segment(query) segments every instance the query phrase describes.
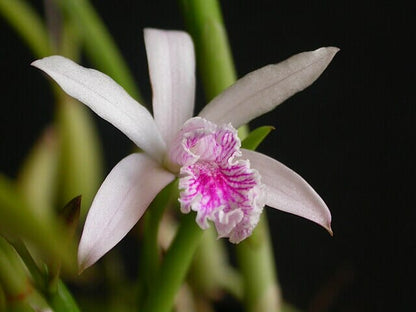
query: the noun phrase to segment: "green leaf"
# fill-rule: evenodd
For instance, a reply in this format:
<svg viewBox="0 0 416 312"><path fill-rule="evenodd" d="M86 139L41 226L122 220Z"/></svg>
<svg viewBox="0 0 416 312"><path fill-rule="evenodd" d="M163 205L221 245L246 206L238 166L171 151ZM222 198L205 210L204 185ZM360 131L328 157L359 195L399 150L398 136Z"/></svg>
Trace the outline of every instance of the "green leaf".
<svg viewBox="0 0 416 312"><path fill-rule="evenodd" d="M102 175L103 168L100 143L94 126L92 117L87 108L65 94L61 93L58 102L58 107L57 119L61 143L60 148L59 171L59 198L58 205L62 207L72 199L77 196L82 195L81 212L81 221L84 218L97 191L102 180Z"/></svg>
<svg viewBox="0 0 416 312"><path fill-rule="evenodd" d="M257 128L249 133L247 137L242 141L242 146L240 147L251 150L255 150L271 131L275 129L273 126L262 126L258 128Z"/></svg>
<svg viewBox="0 0 416 312"><path fill-rule="evenodd" d="M48 299L49 303L55 312L78 312L80 311L72 295L69 291L65 284L60 280L59 279L56 290L54 293L50 294Z"/></svg>
<svg viewBox="0 0 416 312"><path fill-rule="evenodd" d="M4 292L4 295L7 307L7 311L14 311L18 312L40 310L50 310L50 309L45 300L36 289L34 289L29 278L26 273L26 269L15 249L0 235L0 284Z"/></svg>
<svg viewBox="0 0 416 312"><path fill-rule="evenodd" d="M276 280L276 274L274 264L274 259L266 216L265 212L263 212L258 223L251 236L247 238L236 246L236 252L238 264L243 276L244 284L244 299L245 307L247 312L258 312L279 311L281 297L281 293L279 285Z"/></svg>
<svg viewBox="0 0 416 312"><path fill-rule="evenodd" d="M18 255L15 250L4 237L0 236L0 284L3 286L7 296L17 296L26 290L28 286L28 282L24 267L21 262Z"/></svg>
<svg viewBox="0 0 416 312"><path fill-rule="evenodd" d="M79 221L81 205L81 196L77 196L67 203L59 213L59 216L62 220L70 238L74 237L75 232ZM59 289L59 278L61 270L61 261L56 261L49 264L48 269L48 289L49 293L54 295Z"/></svg>
<svg viewBox="0 0 416 312"><path fill-rule="evenodd" d="M51 218L41 218L36 214L33 211L18 191L15 185L4 176L0 174L0 233L17 237L31 242L37 247L50 256L52 261L57 261L61 260L65 268L72 272L75 272L75 253L76 248L73 242L69 240L69 235L57 221Z"/></svg>
<svg viewBox="0 0 416 312"><path fill-rule="evenodd" d="M31 276L34 286L38 289L43 291L47 289L48 279L48 274L46 266L42 266L42 270L38 265L35 260L30 253L25 244L20 238L15 238L9 241L13 246L26 266Z"/></svg>
<svg viewBox="0 0 416 312"><path fill-rule="evenodd" d="M50 126L42 135L29 154L26 158L23 165L20 170L18 178L18 187L21 193L28 199L28 203L36 214L40 217L51 217L54 212L54 202L56 193L58 154L58 138L54 129Z"/></svg>
<svg viewBox="0 0 416 312"><path fill-rule="evenodd" d="M197 297L209 296L213 296L224 290L230 293L236 298L242 299L243 293L243 286L240 274L228 262L226 248L224 244L224 240L219 240L215 228L212 226L205 230L205 233L194 257L190 273L188 275L188 280Z"/></svg>

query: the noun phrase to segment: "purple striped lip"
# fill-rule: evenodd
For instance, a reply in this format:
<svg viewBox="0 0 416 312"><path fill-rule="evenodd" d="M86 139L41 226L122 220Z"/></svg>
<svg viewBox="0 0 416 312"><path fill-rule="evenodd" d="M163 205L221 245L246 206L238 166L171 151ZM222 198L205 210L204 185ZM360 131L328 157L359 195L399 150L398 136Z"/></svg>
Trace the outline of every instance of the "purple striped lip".
<svg viewBox="0 0 416 312"><path fill-rule="evenodd" d="M187 214L192 210L197 212L196 220L201 228L205 229L210 226L208 220L213 222L217 230L219 237L228 237L231 242L237 243L251 235L252 231L258 222L260 214L264 206L263 189L258 171L251 168L248 160L241 159L240 147L241 143L236 130L230 124L219 126L199 117L195 117L185 123L172 143L169 152L170 162L180 165L179 180L181 211Z"/></svg>

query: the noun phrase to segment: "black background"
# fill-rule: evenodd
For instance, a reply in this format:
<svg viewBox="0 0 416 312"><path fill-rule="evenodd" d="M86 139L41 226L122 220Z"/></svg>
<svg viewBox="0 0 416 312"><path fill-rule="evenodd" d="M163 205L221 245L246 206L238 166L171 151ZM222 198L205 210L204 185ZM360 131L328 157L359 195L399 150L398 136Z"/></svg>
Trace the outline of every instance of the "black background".
<svg viewBox="0 0 416 312"><path fill-rule="evenodd" d="M330 311L411 311L415 283L410 270L414 263L410 257L415 251L414 218L414 163L411 153L414 142L414 104L412 88L415 80L412 44L415 40L414 28L410 26L410 9L396 2L364 1L233 1L220 1L239 77L264 65L278 62L296 53L330 45L342 48L325 72L314 85L290 99L272 112L252 122L253 127L268 124L277 128L260 147L261 151L281 161L302 175L318 192L329 206L333 216L334 237L330 237L324 230L312 223L266 207L272 229L277 268L285 300L310 311L321 311L319 303L327 302ZM12 178L36 138L53 117L52 100L46 79L29 64L34 58L6 22L0 19L0 43L1 106L0 125L0 170ZM145 98L149 103L151 98L142 34L142 28L185 29L175 1L97 1L92 1L104 20L132 70ZM106 152L107 170L130 151L131 144L120 132L97 118ZM198 110L204 103L202 90L198 85ZM33 1L40 7L41 1Z"/></svg>

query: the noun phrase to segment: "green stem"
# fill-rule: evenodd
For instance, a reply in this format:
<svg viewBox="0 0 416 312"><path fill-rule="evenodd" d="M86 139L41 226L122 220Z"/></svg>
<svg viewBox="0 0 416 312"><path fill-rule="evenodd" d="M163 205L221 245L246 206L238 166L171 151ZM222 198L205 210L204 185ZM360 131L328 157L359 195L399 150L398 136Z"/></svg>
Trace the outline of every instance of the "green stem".
<svg viewBox="0 0 416 312"><path fill-rule="evenodd" d="M217 0L179 0L187 27L194 40L198 64L208 101L236 81L236 76L229 44L224 26L219 4ZM280 292L275 273L273 257L266 217L264 213L252 237L238 246L237 256L243 276L244 284L244 300L247 311L279 311ZM243 137L246 131L242 130Z"/></svg>
<svg viewBox="0 0 416 312"><path fill-rule="evenodd" d="M178 0L185 20L187 28L193 39L195 47L198 72L203 82L206 100L209 101L226 88L236 81L236 74L233 62L232 55L226 32L224 25L220 7L218 1L208 0ZM195 271L205 272L203 275L199 274L193 280L194 286L198 285L199 293L213 291L217 286L229 288L236 295L241 294L238 276L231 273L230 268L223 267L216 272L212 272L211 268L218 264L225 266L227 265L223 260L224 256L222 254L224 250L223 242L215 239L211 239L210 232L201 244L194 267ZM234 278L225 280L225 272L231 274ZM209 260L205 255L209 254ZM222 286L217 284L222 282Z"/></svg>
<svg viewBox="0 0 416 312"><path fill-rule="evenodd" d="M204 297L213 298L218 297L218 293L225 290L238 299L242 299L243 293L243 288L242 279L239 272L229 264L224 241L218 239L215 227L211 227L206 230L202 240L195 254L189 276L187 280L193 289L193 292L196 297Z"/></svg>
<svg viewBox="0 0 416 312"><path fill-rule="evenodd" d="M56 276L56 285L51 288L47 288L47 277L45 272L40 271L34 260L27 249L24 243L19 239L15 241L14 240L13 245L20 256L24 262L30 273L35 285L34 285L37 289L39 291L45 294L48 300L49 305L57 312L79 312L79 309L72 295L67 288L63 282L59 278L59 276ZM13 275L17 275L16 267L13 270Z"/></svg>
<svg viewBox="0 0 416 312"><path fill-rule="evenodd" d="M172 309L175 297L185 277L191 263L195 251L202 237L203 232L196 223L194 214L190 214L183 217L179 228L174 240L169 248L151 289L142 311L149 312L168 312Z"/></svg>
<svg viewBox="0 0 416 312"><path fill-rule="evenodd" d="M231 51L224 26L221 10L218 1L214 0L179 0L187 28L192 36L194 41L197 58L198 69L203 83L207 100L210 100L226 88L235 82L236 78L236 74L233 62Z"/></svg>
<svg viewBox="0 0 416 312"><path fill-rule="evenodd" d="M0 287L3 288L5 304L7 305L7 311L21 312L26 311L34 311L35 307L43 311L49 310L49 307L44 299L32 285L26 273L25 267L15 249L0 235Z"/></svg>
<svg viewBox="0 0 416 312"><path fill-rule="evenodd" d="M0 0L0 12L27 44L34 54L38 57L43 57L52 54L52 48L50 44L49 37L45 26L41 19L27 1L17 0Z"/></svg>
<svg viewBox="0 0 416 312"><path fill-rule="evenodd" d="M59 54L66 57L71 59L76 62L80 60L81 50L84 44L80 35L78 31L77 23L72 19L68 18L64 18L63 25L58 48Z"/></svg>
<svg viewBox="0 0 416 312"><path fill-rule="evenodd" d="M158 269L160 264L160 248L158 242L159 225L165 210L172 202L177 194L178 185L177 180L171 183L160 192L149 207L144 217L143 254L141 268L144 284L148 287L150 287Z"/></svg>
<svg viewBox="0 0 416 312"><path fill-rule="evenodd" d="M252 235L236 247L238 263L244 279L244 302L247 312L258 312L279 311L281 302L280 288L277 282L271 243L266 215L264 211L259 222Z"/></svg>

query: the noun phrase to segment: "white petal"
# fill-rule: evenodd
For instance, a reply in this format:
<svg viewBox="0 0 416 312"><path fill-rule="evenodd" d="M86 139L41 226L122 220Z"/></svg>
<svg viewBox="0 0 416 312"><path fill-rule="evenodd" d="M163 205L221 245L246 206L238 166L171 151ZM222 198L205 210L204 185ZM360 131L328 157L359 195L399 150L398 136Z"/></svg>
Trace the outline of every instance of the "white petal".
<svg viewBox="0 0 416 312"><path fill-rule="evenodd" d="M61 56L51 56L33 62L32 65L44 71L56 81L62 88L67 93L85 104L101 117L114 125L125 134L138 146L157 160L161 161L166 148L155 123L150 113L141 105L128 95L126 91L107 75L93 69L87 69Z"/></svg>
<svg viewBox="0 0 416 312"><path fill-rule="evenodd" d="M329 64L336 53L339 49L334 47L321 48L314 51L297 54L278 64L266 66L248 74L242 78L215 98L201 111L200 116L218 124L221 124L230 122L236 128L265 113L271 110L291 96L307 87L317 79Z"/></svg>
<svg viewBox="0 0 416 312"><path fill-rule="evenodd" d="M166 142L169 143L173 137L183 124L187 120L192 117L194 104L195 88L195 60L192 40L187 33L179 31L165 31L153 29L145 29L144 33L149 69L153 92L153 112L155 120Z"/></svg>
<svg viewBox="0 0 416 312"><path fill-rule="evenodd" d="M321 198L303 178L293 171L276 160L257 152L241 149L243 158L249 159L251 164L251 168L258 170L261 176L261 181L266 187L266 205L287 212L306 218L319 224L329 231L332 236L331 223L331 215L329 209Z"/></svg>
<svg viewBox="0 0 416 312"><path fill-rule="evenodd" d="M95 197L87 217L80 243L78 253L79 266L81 271L95 263L100 258L113 247L125 236L141 217L151 202L161 189L174 179L175 176L161 168L158 163L142 153L136 153L128 156L119 162L113 169L104 181Z"/></svg>

